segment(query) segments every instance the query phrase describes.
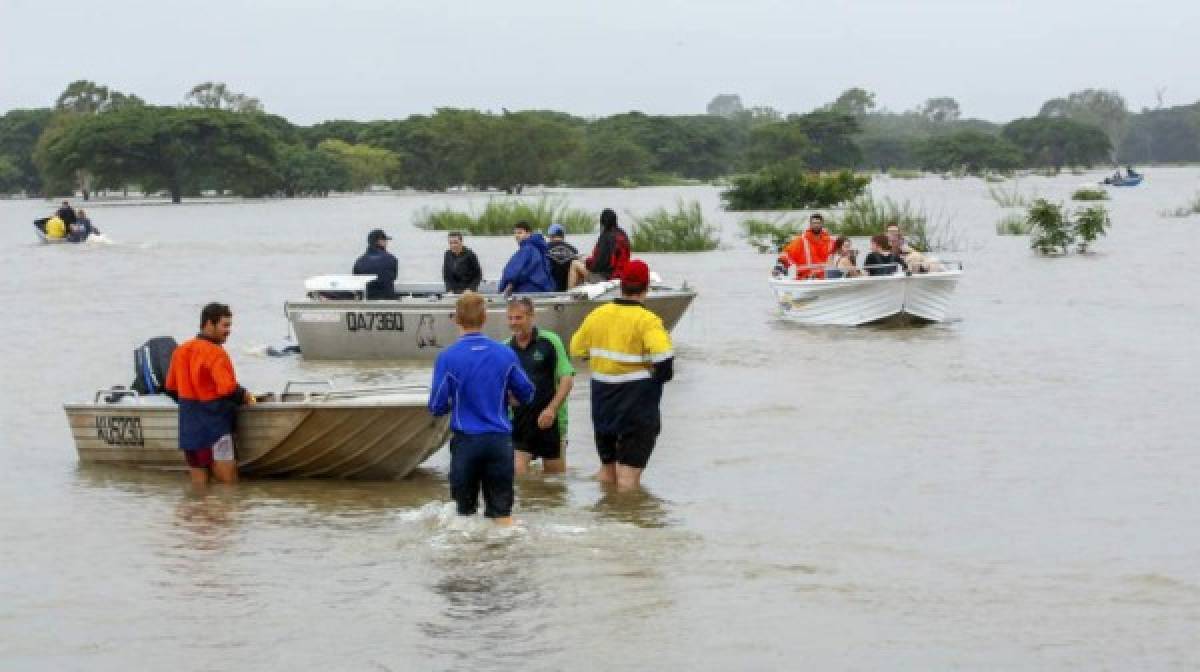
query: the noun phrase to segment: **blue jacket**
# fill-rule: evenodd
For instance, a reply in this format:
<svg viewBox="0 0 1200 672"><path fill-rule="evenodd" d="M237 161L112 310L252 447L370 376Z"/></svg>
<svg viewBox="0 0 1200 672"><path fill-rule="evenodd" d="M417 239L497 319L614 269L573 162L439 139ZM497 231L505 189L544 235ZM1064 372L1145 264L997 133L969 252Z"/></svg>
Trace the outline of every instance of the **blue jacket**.
<svg viewBox="0 0 1200 672"><path fill-rule="evenodd" d="M398 263L396 257L384 249L372 246L354 264L353 273L357 275L377 275L376 279L366 284L366 299L391 299L396 298L395 285L398 269Z"/></svg>
<svg viewBox="0 0 1200 672"><path fill-rule="evenodd" d="M512 393L521 404L528 404L534 399L535 387L525 373L512 349L479 333L470 333L464 335L455 343L440 353L436 358L428 408L433 415L440 416L452 411L451 427L456 432L468 434L501 433L511 434L512 429L508 411L508 393Z"/></svg>
<svg viewBox="0 0 1200 672"><path fill-rule="evenodd" d="M555 291L555 284L550 269L547 257L548 248L542 234L534 233L521 242L517 252L510 258L503 271L498 286L502 293L511 283L513 293L550 292Z"/></svg>

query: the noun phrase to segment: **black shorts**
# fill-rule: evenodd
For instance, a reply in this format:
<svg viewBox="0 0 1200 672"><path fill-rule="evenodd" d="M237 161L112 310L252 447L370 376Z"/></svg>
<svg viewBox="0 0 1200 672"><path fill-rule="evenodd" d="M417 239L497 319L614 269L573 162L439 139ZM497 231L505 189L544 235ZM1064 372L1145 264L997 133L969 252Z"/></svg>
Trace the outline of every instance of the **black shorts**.
<svg viewBox="0 0 1200 672"><path fill-rule="evenodd" d="M656 439L659 433L659 427L642 427L620 434L604 434L596 433L595 438L596 447L601 462L606 465L615 462L622 465L641 469L646 466L655 446Z"/></svg>
<svg viewBox="0 0 1200 672"><path fill-rule="evenodd" d="M525 422L515 422L512 437L514 450L520 451L532 455L534 459L559 459L561 455L561 435L557 417L550 429L542 429L538 427L535 419Z"/></svg>

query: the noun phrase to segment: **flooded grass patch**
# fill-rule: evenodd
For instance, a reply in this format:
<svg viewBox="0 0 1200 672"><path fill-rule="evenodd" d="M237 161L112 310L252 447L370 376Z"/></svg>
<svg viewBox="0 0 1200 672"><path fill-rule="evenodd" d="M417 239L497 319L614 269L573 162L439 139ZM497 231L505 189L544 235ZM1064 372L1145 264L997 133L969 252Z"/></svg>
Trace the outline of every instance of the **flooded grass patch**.
<svg viewBox="0 0 1200 672"><path fill-rule="evenodd" d="M589 212L569 207L565 199L543 197L535 201L497 198L490 200L479 213L457 211L450 208L421 210L415 215L414 225L423 230L458 231L475 235L494 236L511 234L513 226L520 221L528 222L534 230L544 231L553 223L561 224L568 233L579 234L594 232L598 225L598 217Z"/></svg>
<svg viewBox="0 0 1200 672"><path fill-rule="evenodd" d="M716 227L705 222L700 205L696 200L686 203L681 199L673 211L662 207L642 216L631 215L634 222L631 243L633 250L637 252L684 252L707 251L715 249L719 246L719 238Z"/></svg>

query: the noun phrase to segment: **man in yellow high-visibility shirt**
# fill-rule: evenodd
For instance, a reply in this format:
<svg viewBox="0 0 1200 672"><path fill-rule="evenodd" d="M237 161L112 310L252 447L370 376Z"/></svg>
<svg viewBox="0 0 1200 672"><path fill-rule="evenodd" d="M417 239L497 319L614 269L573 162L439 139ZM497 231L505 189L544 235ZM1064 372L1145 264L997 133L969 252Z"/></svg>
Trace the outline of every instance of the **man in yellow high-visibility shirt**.
<svg viewBox="0 0 1200 672"><path fill-rule="evenodd" d="M630 260L621 277L621 298L596 309L587 317L571 339L570 352L572 356L589 358L591 371L592 417L597 451L602 464L598 477L603 482L616 483L618 490L637 489L661 428L659 404L663 385L673 378L673 352L671 340L660 318L644 307L643 302L649 289L649 269L642 260Z"/></svg>

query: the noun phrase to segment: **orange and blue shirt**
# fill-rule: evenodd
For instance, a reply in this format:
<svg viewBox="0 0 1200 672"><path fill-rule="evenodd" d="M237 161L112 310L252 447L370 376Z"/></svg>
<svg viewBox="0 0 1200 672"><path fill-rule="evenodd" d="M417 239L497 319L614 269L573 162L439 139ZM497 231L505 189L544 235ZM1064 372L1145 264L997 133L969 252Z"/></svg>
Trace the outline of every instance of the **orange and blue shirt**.
<svg viewBox="0 0 1200 672"><path fill-rule="evenodd" d="M244 399L245 389L238 384L231 360L223 346L201 335L177 347L172 356L165 386L166 391L177 398L179 405L179 449L186 451L195 451L210 447L223 436L232 433L237 409Z"/></svg>

